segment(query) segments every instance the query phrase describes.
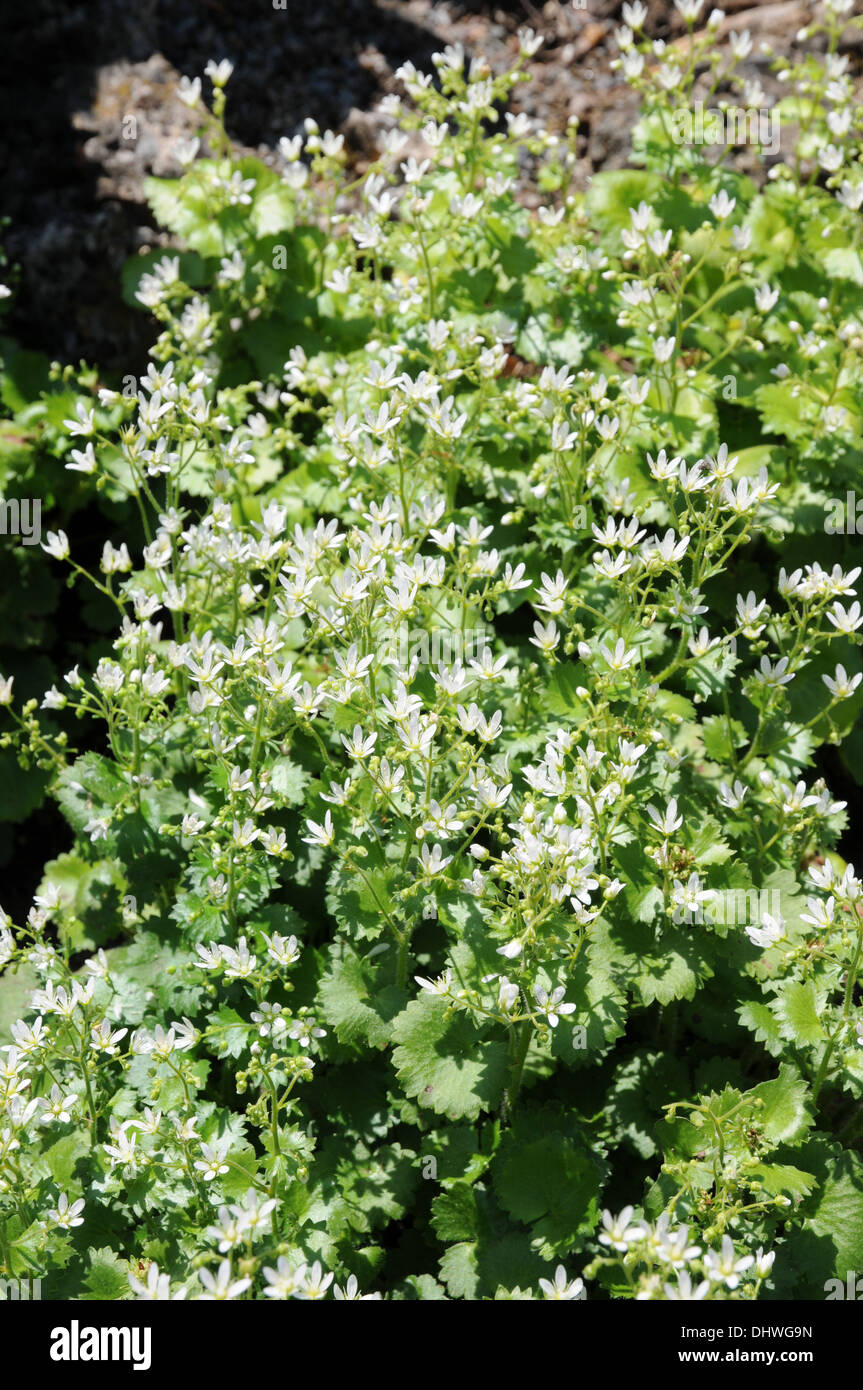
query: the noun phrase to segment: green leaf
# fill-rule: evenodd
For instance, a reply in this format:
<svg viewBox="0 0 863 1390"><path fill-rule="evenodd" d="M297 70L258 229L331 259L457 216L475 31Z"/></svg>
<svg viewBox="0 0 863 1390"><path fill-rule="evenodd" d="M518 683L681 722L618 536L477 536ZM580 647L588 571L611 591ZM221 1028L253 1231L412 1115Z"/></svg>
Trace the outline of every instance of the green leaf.
<svg viewBox="0 0 863 1390"><path fill-rule="evenodd" d="M393 968L390 963L381 964L380 956L373 960L362 958L346 943L337 943L331 947L331 963L319 986L319 997L324 1018L335 1030L339 1041L346 1044L366 1043L373 1048L385 1048L390 1041L393 1017L405 1006L406 992L392 984L382 985L380 978Z"/></svg>
<svg viewBox="0 0 863 1390"><path fill-rule="evenodd" d="M617 231L631 226L630 210L643 201L653 204L663 186L663 182L659 175L651 172L628 170L605 170L594 175L585 198L586 209L590 216L603 227Z"/></svg>
<svg viewBox="0 0 863 1390"><path fill-rule="evenodd" d="M451 1298L467 1300L472 1300L478 1298L479 1276L476 1244L472 1242L463 1242L449 1247L440 1261L440 1274Z"/></svg>
<svg viewBox="0 0 863 1390"><path fill-rule="evenodd" d="M834 1248L834 1269L837 1276L843 1279L851 1269L858 1272L863 1268L863 1157L856 1152L846 1151L836 1158L819 1193L814 1210L804 1223L804 1229L829 1240Z"/></svg>
<svg viewBox="0 0 863 1390"><path fill-rule="evenodd" d="M625 991L617 976L622 970L604 924L596 923L575 963L565 976L567 1002L575 1004L575 1011L553 1031L552 1046L553 1055L572 1067L595 1066L625 1030L627 1012Z"/></svg>
<svg viewBox="0 0 863 1390"><path fill-rule="evenodd" d="M765 1044L769 1052L776 1056L782 1050L783 1040L778 1021L774 1013L767 1004L756 999L738 1007L737 1012L742 1025L754 1033L757 1040Z"/></svg>
<svg viewBox="0 0 863 1390"><path fill-rule="evenodd" d="M775 1265L779 1295L824 1299L831 1279L845 1280L850 1273L858 1277L863 1269L863 1158L856 1152L843 1150L824 1136L816 1136L799 1151L798 1161L817 1176L819 1186L803 1202L796 1228L790 1231Z"/></svg>
<svg viewBox="0 0 863 1390"><path fill-rule="evenodd" d="M91 1143L88 1126L83 1124L70 1133L57 1140L46 1149L34 1162L34 1170L43 1174L48 1174L62 1191L66 1191L75 1177L79 1176L78 1169L82 1159L89 1156L91 1151Z"/></svg>
<svg viewBox="0 0 863 1390"><path fill-rule="evenodd" d="M813 1045L825 1040L826 1036L820 1017L823 1001L819 999L814 980L810 979L803 982L784 982L772 1007L778 1022L782 1036L789 1041L801 1045Z"/></svg>
<svg viewBox="0 0 863 1390"><path fill-rule="evenodd" d="M859 248L851 246L840 246L828 249L822 254L821 259L826 273L830 278L850 280L859 286L863 286L863 256Z"/></svg>
<svg viewBox="0 0 863 1390"><path fill-rule="evenodd" d="M62 934L67 946L73 950L98 946L117 934L118 923L121 919L121 899L126 883L121 867L117 862L106 860L89 863L77 854L64 854L47 863L38 891L41 895L53 887L58 891L64 918Z"/></svg>
<svg viewBox="0 0 863 1390"><path fill-rule="evenodd" d="M810 1194L816 1186L816 1177L790 1165L780 1164L767 1164L759 1163L752 1168L747 1175L747 1179L752 1178L758 1181L767 1192L774 1196L787 1195L798 1201Z"/></svg>
<svg viewBox="0 0 863 1390"><path fill-rule="evenodd" d="M84 1291L80 1296L83 1301L115 1301L130 1298L130 1288L127 1277L128 1265L110 1248L95 1249L91 1248L88 1252L89 1265L84 1283Z"/></svg>
<svg viewBox="0 0 863 1390"><path fill-rule="evenodd" d="M114 763L99 754L90 752L78 758L58 775L57 799L68 821L75 832L84 836L86 825L93 817L113 808L121 798L126 788L123 775Z"/></svg>
<svg viewBox="0 0 863 1390"><path fill-rule="evenodd" d="M761 1100L763 1104L759 1116L759 1124L766 1138L775 1146L801 1142L814 1120L808 1107L809 1086L791 1065L782 1064L778 1077L757 1086L748 1094Z"/></svg>
<svg viewBox="0 0 863 1390"><path fill-rule="evenodd" d="M208 1022L208 1037L217 1056L224 1057L239 1057L246 1051L249 1045L250 1024L243 1020L236 1010L227 1005L222 1005L217 1012Z"/></svg>
<svg viewBox="0 0 863 1390"><path fill-rule="evenodd" d="M478 1236L480 1223L475 1194L472 1188L469 1184L463 1182L455 1184L436 1198L432 1205L432 1224L438 1238L446 1242L472 1240Z"/></svg>
<svg viewBox="0 0 863 1390"><path fill-rule="evenodd" d="M495 1190L502 1207L515 1219L531 1226L543 1258L550 1259L565 1255L582 1236L593 1231L599 1216L599 1201L603 1180L603 1168L585 1144L559 1131L553 1131L532 1139L530 1118L526 1119L504 1138L495 1166Z"/></svg>
<svg viewBox="0 0 863 1390"><path fill-rule="evenodd" d="M543 706L550 714L575 718L583 715L585 707L582 700L576 693L576 689L584 685L586 673L581 663L560 662L554 668L543 695Z"/></svg>
<svg viewBox="0 0 863 1390"><path fill-rule="evenodd" d="M353 939L374 940L381 936L386 928L386 914L392 915L394 908L392 893L398 880L398 872L394 866L385 863L379 849L371 850L364 865L362 878L353 870L338 865L332 869L327 882L326 906L344 931Z"/></svg>
<svg viewBox="0 0 863 1390"><path fill-rule="evenodd" d="M417 1300L426 1301L447 1301L447 1297L442 1286L430 1275L408 1276L407 1284L415 1292Z"/></svg>
<svg viewBox="0 0 863 1390"><path fill-rule="evenodd" d="M14 971L8 966L0 976L0 1033L4 1038L8 1036L10 1025L32 1012L29 1003L32 992L40 987L41 981L33 966L26 962L20 962Z"/></svg>
<svg viewBox="0 0 863 1390"><path fill-rule="evenodd" d="M429 1108L454 1120L462 1118L476 1119L482 1110L491 1110L500 1102L506 1080L508 1056L507 1048L502 1042L483 1038L468 1016L454 1013L442 997L422 993L395 1019L392 1039L398 1044L392 1057L399 1079L408 1097L416 1098L420 1108Z"/></svg>
<svg viewBox="0 0 863 1390"><path fill-rule="evenodd" d="M272 766L271 777L271 787L281 801L290 806L300 806L304 803L306 789L311 778L311 774L287 757L282 757L275 760Z"/></svg>
<svg viewBox="0 0 863 1390"><path fill-rule="evenodd" d="M671 927L663 931L659 942L645 940L643 953L639 954L633 982L642 1004L647 1006L655 1002L664 1006L676 999L692 999L697 989L713 973L707 959L708 941L707 935L696 926L688 930Z"/></svg>
<svg viewBox="0 0 863 1390"><path fill-rule="evenodd" d="M793 377L782 381L761 386L756 390L755 395L765 432L783 435L795 442L804 439L811 431L811 423L806 413L804 396L794 384Z"/></svg>
<svg viewBox="0 0 863 1390"><path fill-rule="evenodd" d="M0 809L0 821L18 823L26 819L43 801L48 780L44 772L35 767L21 768L14 753L3 749L0 753L0 784L4 789Z"/></svg>
<svg viewBox="0 0 863 1390"><path fill-rule="evenodd" d="M692 832L690 843L690 847L696 863L701 867L725 862L732 856L732 850L722 835L719 823L713 816L708 815L699 820Z"/></svg>

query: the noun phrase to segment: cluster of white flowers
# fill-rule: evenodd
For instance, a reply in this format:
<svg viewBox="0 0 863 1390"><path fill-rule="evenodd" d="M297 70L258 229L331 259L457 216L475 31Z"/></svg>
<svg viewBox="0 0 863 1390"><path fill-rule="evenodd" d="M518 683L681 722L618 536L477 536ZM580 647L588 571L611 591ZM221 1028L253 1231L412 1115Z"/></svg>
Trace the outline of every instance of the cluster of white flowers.
<svg viewBox="0 0 863 1390"><path fill-rule="evenodd" d="M603 1211L599 1243L608 1250L610 1256L593 1263L593 1273L603 1264L624 1263L637 1300L700 1301L738 1290L742 1283L748 1283L747 1296L756 1297L761 1283L770 1276L776 1252L765 1252L760 1246L754 1254L740 1254L728 1234L723 1236L719 1248L705 1250L691 1240L688 1225L673 1225L669 1213L663 1213L654 1224L642 1218L633 1222L634 1207L628 1206L616 1215L607 1209ZM583 1300L588 1298L584 1279L580 1277L570 1280L564 1265L558 1265L553 1280L541 1279L539 1283L544 1300Z"/></svg>
<svg viewBox="0 0 863 1390"><path fill-rule="evenodd" d="M141 1176L175 1182L203 1214L206 1250L182 1281L144 1263L128 1284L139 1299L236 1300L258 1288L267 1299L379 1299L323 1269L330 1247L283 1242L283 1176L305 1181L312 1139L288 1127L298 1083L312 1081L339 1031L323 1007L286 1002L318 953L265 911L289 884L327 873L327 907L335 916L350 883L352 948L384 936L359 966L391 947L392 981L408 1010L467 1015L510 1043L504 1118L513 1110L529 1045L550 1050L582 1022L569 992L581 949L636 893L641 922L712 929L711 909L729 879L712 875L748 832L763 859L777 845L793 865L839 826L845 804L802 772L824 727L833 734L863 680L849 665L863 625L856 567L799 562L762 594L746 572L723 598L711 586L759 531L783 528L781 474L768 446L752 461L733 451L711 398L718 363L737 346L756 359L780 342L803 364L829 359L834 389L812 388L781 362L763 390L792 393L820 442L854 439L847 381L863 328L852 316L831 328L832 300L794 319L777 269L754 265L755 214L717 178L696 189L704 219L695 234L636 195L598 233L567 191L575 146L510 111L503 134L482 133L516 83L454 45L433 57L436 80L405 63L383 113L400 121L349 198L335 194L348 156L343 136L313 122L279 143L279 170L235 168L222 122L230 62L207 64L213 112L203 107L201 78L183 78L178 95L206 124L176 151L189 189L225 231L209 297L184 282L179 255L165 255L140 278L136 296L161 324L151 363L131 394L102 389L68 418L67 470L141 504L145 541L106 540L91 576L64 530L49 531L42 549L116 607L120 630L89 676L75 666L42 696L42 711L103 721L114 760L97 795L70 769L64 740L53 756L87 855L119 863L130 816L176 853L174 918L190 930L174 966L191 998L159 1012L102 950L73 971L66 932L79 910L58 872L38 894L20 934L40 983L0 1052L0 1194L19 1182L16 1156L53 1126L89 1125L104 1172L99 1191L121 1193ZM718 1221L710 1243L665 1213L654 1223L604 1211L599 1241L641 1299L756 1296L775 1256L741 1251ZM308 305L345 333L323 348L297 332L284 362L241 389L223 385L225 352L259 322L286 267L262 261L255 231L269 219L310 247ZM817 857L805 913L766 912L742 928L749 943L788 971L847 939L863 890L854 870ZM848 226L863 201L848 62L831 50L806 81L828 112L810 134L832 212ZM645 4L624 4L620 68L666 115L691 97L699 66L718 83L717 10L691 38L693 61L644 36ZM558 354L550 303L588 304L600 291L627 349L585 357L576 329ZM526 155L561 157L561 196L532 212L511 195ZM830 986L843 997L814 1085L863 1040L853 987L840 972ZM236 1094L255 1093L242 1122L200 1098L210 1057L233 1059ZM690 336L730 287L741 292L729 347L690 349ZM232 1202L245 1122L259 1129L273 1176ZM40 1194L39 1231L78 1229L91 1200L68 1190ZM415 946L420 926L439 910L457 920L460 955ZM582 1299L586 1285L560 1265L539 1287L546 1300ZM814 713L782 744L776 732L808 678ZM489 289L503 280L530 279L518 322ZM730 35L728 84L753 47L746 31ZM21 723L40 759L49 745L29 707ZM0 916L0 966L24 949ZM693 32L703 0L674 0ZM834 33L847 0L829 0L826 29ZM519 69L541 40L521 29ZM133 917L165 908L162 884ZM0 704L13 708L13 679L0 677ZM707 266L721 283L707 296L698 277ZM203 139L216 157L196 165Z"/></svg>

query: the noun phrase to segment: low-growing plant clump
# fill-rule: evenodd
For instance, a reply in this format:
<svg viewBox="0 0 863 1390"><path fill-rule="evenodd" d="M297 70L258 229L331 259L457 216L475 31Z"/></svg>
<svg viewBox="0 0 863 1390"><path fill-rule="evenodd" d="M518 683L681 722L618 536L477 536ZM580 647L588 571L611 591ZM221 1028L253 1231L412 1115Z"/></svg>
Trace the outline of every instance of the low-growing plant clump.
<svg viewBox="0 0 863 1390"><path fill-rule="evenodd" d="M126 286L160 326L145 377L115 390L74 373L10 409L6 494L37 486L69 522L23 553L29 573L61 566L90 635L81 660L32 700L3 679L3 757L61 808L71 847L47 863L27 918L1 925L0 1274L41 1277L51 1298L692 1299L815 1298L863 1264L863 1056L861 879L835 850L849 819L837 788L861 781L858 549L844 503L863 483L863 120L838 43L850 5L828 0L806 60L783 70L782 149L758 182L734 169L731 149L680 140L681 117L702 106L762 108L765 95L735 77L753 42L745 32L718 44L718 12L696 33L700 0L676 0L691 36L673 49L643 38L644 6L633 0L618 35L622 73L643 95L631 166L572 187L576 126L554 137L505 109L537 40L524 30L520 66L500 76L448 47L429 76L405 65L383 154L360 181L347 182L342 137L316 129L281 144L281 168L233 157L223 123L230 64L209 64L210 108L195 77L182 90L202 125L179 180L150 180L152 210L184 249L133 260ZM537 213L521 197L528 176L543 190ZM84 509L103 534L75 536Z"/></svg>

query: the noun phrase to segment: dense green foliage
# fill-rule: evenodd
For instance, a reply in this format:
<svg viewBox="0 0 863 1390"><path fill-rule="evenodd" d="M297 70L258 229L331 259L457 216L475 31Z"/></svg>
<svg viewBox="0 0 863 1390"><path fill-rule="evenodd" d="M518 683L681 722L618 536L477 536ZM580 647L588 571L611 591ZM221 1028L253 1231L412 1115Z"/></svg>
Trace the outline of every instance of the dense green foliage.
<svg viewBox="0 0 863 1390"><path fill-rule="evenodd" d="M29 917L0 927L3 1116L0 1137L0 1273L43 1275L46 1296L457 1298L823 1297L826 1281L863 1268L861 882L834 850L848 819L820 774L823 745L848 781L861 779L858 550L845 499L863 484L863 123L836 47L838 4L826 16L827 53L785 73L781 159L759 183L730 168L729 153L674 138L705 69L731 103L745 38L715 48L712 29L673 56L622 30L622 66L644 97L631 166L571 189L575 128L555 138L502 111L521 71L495 77L454 49L437 56L435 82L406 67L384 155L358 185L345 185L342 138L315 129L282 144L283 170L232 158L223 123L227 69L212 67L212 110L185 84L203 126L181 179L150 181L152 210L184 249L131 262L125 288L160 326L146 378L113 391L91 374L52 373L7 343L0 444L4 497L42 497L45 547L7 547L2 564L36 605L29 623L7 602L0 632L16 672L2 684L4 767L20 760L4 816L18 820L47 793L69 824L73 848L48 862ZM53 676L44 653L62 566L73 588L81 660ZM520 194L529 171L547 200L532 214Z"/></svg>

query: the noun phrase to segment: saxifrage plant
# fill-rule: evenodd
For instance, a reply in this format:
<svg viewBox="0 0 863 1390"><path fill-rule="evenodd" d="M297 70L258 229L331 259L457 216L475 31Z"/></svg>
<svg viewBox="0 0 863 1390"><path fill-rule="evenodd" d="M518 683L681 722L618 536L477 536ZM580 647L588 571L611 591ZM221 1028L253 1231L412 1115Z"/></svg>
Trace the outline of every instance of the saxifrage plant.
<svg viewBox="0 0 863 1390"><path fill-rule="evenodd" d="M863 1266L861 881L834 849L848 819L819 772L820 748L857 779L861 686L855 540L824 521L861 479L863 305L861 119L837 44L848 6L832 0L820 25L827 51L781 73L794 142L760 185L675 133L703 90L733 94L748 35L715 45L716 18L674 53L641 37L643 6L628 5L620 64L644 96L631 169L597 175L585 193L571 187L575 127L554 138L501 109L523 70L496 76L454 47L435 57L436 80L405 67L382 157L358 184L344 185L342 138L316 128L282 144L283 171L232 156L223 121L229 64L211 64L212 110L195 78L182 93L202 119L182 180L150 182L154 213L189 249L132 262L128 286L162 326L139 389L82 397L56 455L82 486L135 505L145 544L106 534L98 574L78 562L74 533L51 532L43 550L116 610L118 634L95 663L20 706L5 680L6 746L46 774L75 844L47 865L27 921L4 923L0 1264L5 1275L39 1274L50 1297L510 1299L822 1297L826 1283ZM548 197L536 215L519 198L526 165ZM102 740L75 752L76 719ZM692 31L700 5L680 0Z"/></svg>

